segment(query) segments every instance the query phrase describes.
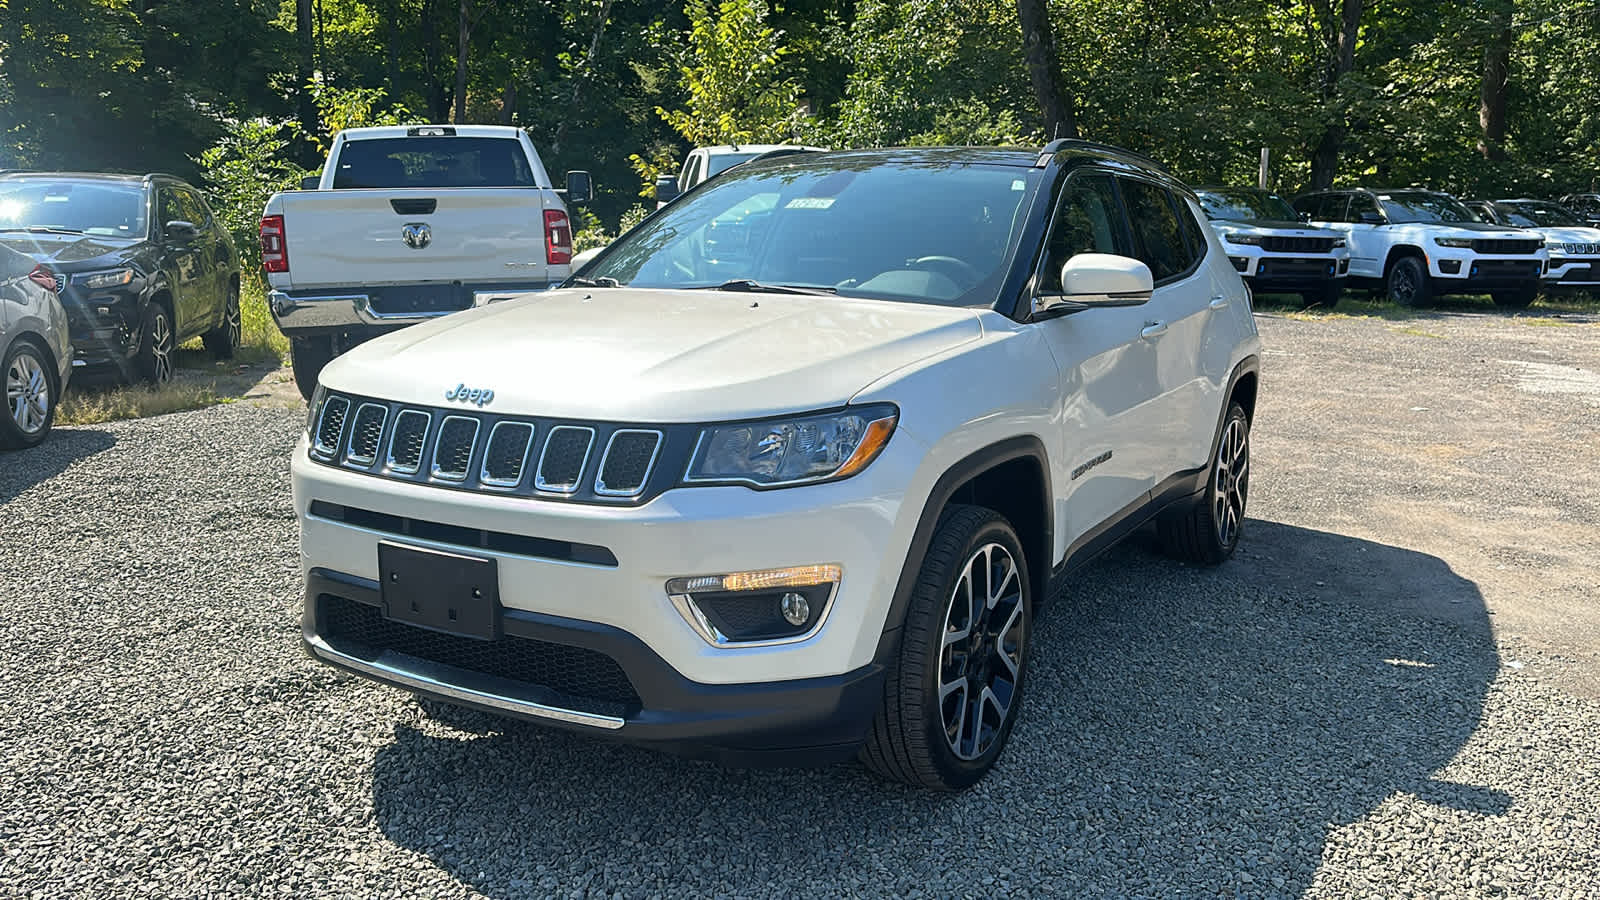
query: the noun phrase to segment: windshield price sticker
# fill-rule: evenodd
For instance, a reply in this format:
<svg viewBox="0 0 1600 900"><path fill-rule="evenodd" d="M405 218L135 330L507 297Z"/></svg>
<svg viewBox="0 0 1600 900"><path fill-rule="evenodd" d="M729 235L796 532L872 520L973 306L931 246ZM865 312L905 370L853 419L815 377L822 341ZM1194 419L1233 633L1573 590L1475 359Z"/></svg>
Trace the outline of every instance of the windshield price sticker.
<svg viewBox="0 0 1600 900"><path fill-rule="evenodd" d="M789 201L784 208L793 209L829 209L833 204L836 198L828 197L797 197Z"/></svg>

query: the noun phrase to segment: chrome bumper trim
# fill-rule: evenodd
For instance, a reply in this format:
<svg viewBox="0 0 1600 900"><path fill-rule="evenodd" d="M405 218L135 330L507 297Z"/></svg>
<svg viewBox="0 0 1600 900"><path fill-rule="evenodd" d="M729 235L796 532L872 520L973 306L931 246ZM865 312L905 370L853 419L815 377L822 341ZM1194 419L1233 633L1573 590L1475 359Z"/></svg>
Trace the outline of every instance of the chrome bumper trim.
<svg viewBox="0 0 1600 900"><path fill-rule="evenodd" d="M305 639L310 650L317 656L327 661L362 673L382 681L504 711L573 724L616 730L624 727L625 719L600 715L487 693L446 683L421 673L378 662L363 660L337 651L318 635L307 635Z"/></svg>

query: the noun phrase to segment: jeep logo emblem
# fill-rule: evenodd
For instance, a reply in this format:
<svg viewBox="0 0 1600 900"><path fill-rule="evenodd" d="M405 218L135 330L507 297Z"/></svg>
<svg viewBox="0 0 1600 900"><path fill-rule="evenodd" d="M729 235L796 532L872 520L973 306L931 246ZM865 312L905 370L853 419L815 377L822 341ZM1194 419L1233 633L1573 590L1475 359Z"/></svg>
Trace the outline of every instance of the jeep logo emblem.
<svg viewBox="0 0 1600 900"><path fill-rule="evenodd" d="M492 402L494 395L494 391L489 389L467 389L464 384L459 384L445 393L445 399L449 401L474 404L480 408Z"/></svg>
<svg viewBox="0 0 1600 900"><path fill-rule="evenodd" d="M431 242L431 228L427 223L406 223L402 229L402 239L407 246L413 249L420 250L426 248Z"/></svg>

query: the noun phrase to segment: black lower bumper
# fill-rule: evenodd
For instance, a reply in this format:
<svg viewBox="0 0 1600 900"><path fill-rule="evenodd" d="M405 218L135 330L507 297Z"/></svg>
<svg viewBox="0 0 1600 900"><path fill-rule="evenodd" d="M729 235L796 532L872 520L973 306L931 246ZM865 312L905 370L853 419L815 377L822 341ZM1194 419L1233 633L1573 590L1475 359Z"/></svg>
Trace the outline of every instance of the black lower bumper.
<svg viewBox="0 0 1600 900"><path fill-rule="evenodd" d="M1260 293L1318 291L1334 286L1348 270L1348 263L1326 258L1263 257L1257 263L1256 271L1245 279L1252 289Z"/></svg>
<svg viewBox="0 0 1600 900"><path fill-rule="evenodd" d="M1468 262L1466 278L1434 278L1433 283L1435 293L1468 294L1478 293L1536 291L1543 282L1543 263L1535 260L1490 260L1480 259Z"/></svg>
<svg viewBox="0 0 1600 900"><path fill-rule="evenodd" d="M853 754L864 739L880 703L883 669L875 664L836 676L752 684L704 684L687 679L634 635L608 625L510 609L502 611L502 637L494 642L444 635L381 619L379 585L366 579L319 569L308 575L303 626L305 648L315 658L372 679L457 704L732 765L804 765L836 762ZM381 625L353 629L348 623L378 621Z"/></svg>

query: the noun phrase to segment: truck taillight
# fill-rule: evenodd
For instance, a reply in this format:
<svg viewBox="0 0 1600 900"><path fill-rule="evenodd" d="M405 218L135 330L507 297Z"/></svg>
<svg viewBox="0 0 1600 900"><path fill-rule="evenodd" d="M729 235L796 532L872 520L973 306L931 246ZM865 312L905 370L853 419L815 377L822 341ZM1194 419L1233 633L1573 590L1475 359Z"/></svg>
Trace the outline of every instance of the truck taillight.
<svg viewBox="0 0 1600 900"><path fill-rule="evenodd" d="M566 265L572 262L572 232L569 218L566 212L561 210L545 210L544 220L547 250L547 262L551 265Z"/></svg>
<svg viewBox="0 0 1600 900"><path fill-rule="evenodd" d="M41 265L36 265L30 272L28 276L30 280L41 287L54 293L60 293L64 284L64 279L59 280L55 274Z"/></svg>
<svg viewBox="0 0 1600 900"><path fill-rule="evenodd" d="M289 263L287 251L283 216L279 215L272 215L261 218L259 233L264 271L271 273L289 272Z"/></svg>

